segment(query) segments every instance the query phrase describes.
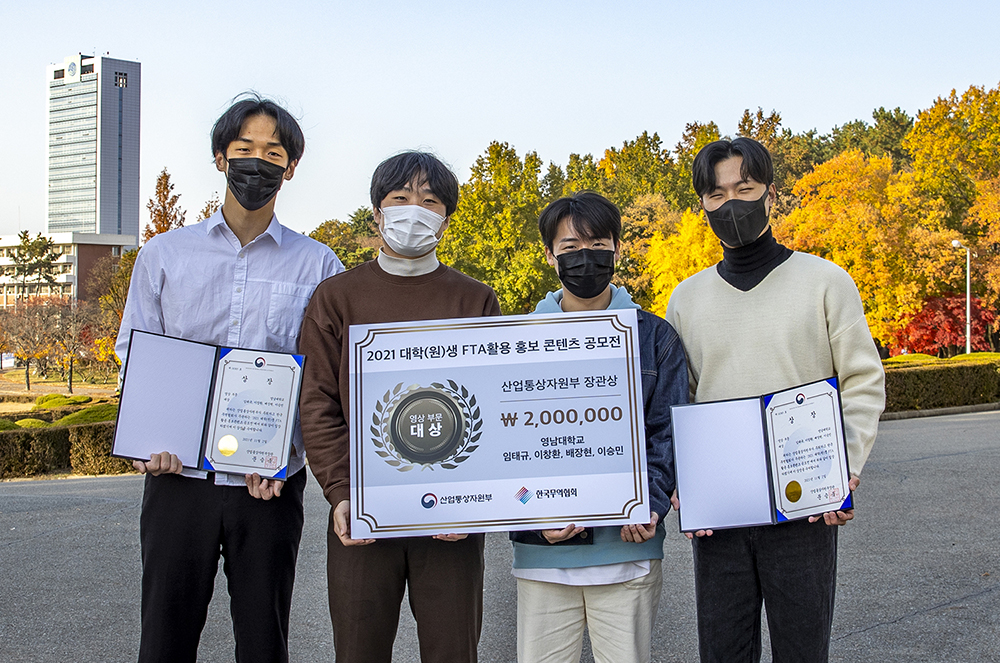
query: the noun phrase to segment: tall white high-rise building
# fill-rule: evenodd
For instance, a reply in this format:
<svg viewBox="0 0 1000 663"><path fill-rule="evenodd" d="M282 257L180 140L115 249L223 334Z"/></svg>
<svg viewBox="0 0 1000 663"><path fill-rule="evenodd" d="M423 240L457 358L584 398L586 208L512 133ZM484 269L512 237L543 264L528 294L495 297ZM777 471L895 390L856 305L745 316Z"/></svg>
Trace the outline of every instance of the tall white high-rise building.
<svg viewBox="0 0 1000 663"><path fill-rule="evenodd" d="M77 54L65 58L63 63L47 66L48 106L48 180L47 229L49 233L74 232L139 236L139 174L141 65L137 62Z"/></svg>

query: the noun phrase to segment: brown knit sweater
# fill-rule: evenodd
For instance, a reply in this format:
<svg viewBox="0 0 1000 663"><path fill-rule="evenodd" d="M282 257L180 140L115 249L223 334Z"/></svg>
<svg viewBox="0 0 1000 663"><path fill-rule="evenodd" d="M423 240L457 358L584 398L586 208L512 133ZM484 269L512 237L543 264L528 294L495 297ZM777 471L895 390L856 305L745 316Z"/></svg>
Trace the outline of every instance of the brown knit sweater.
<svg viewBox="0 0 1000 663"><path fill-rule="evenodd" d="M306 356L300 406L302 432L309 465L332 506L350 498L349 409L349 325L360 324L500 315L497 297L491 288L443 264L431 273L413 277L398 276L387 273L373 260L324 281L316 288L305 314L298 351Z"/></svg>

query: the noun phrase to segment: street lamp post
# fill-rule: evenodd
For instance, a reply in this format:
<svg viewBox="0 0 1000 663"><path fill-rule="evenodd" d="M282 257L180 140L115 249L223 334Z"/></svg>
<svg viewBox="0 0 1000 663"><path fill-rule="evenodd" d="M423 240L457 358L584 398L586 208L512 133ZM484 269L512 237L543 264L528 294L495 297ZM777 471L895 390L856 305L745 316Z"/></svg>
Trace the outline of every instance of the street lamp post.
<svg viewBox="0 0 1000 663"><path fill-rule="evenodd" d="M967 255L966 278L966 354L971 354L971 252L969 248L963 245L961 241L956 239L951 244L956 248L965 249Z"/></svg>

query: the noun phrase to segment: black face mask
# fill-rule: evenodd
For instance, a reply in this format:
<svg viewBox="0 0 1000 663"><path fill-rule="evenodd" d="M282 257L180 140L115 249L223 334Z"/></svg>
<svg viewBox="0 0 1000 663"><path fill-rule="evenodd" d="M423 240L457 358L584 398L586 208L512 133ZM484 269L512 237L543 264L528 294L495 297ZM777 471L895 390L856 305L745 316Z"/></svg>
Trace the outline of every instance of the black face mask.
<svg viewBox="0 0 1000 663"><path fill-rule="evenodd" d="M581 299L590 299L599 295L607 288L614 272L614 250L605 250L580 249L576 251L559 254L556 258L559 270L559 277L564 287L577 297Z"/></svg>
<svg viewBox="0 0 1000 663"><path fill-rule="evenodd" d="M768 214L765 207L765 202L770 192L766 189L764 194L759 200L749 201L734 199L729 200L717 209L706 213L712 230L725 245L732 247L740 247L751 243L757 239L768 225Z"/></svg>
<svg viewBox="0 0 1000 663"><path fill-rule="evenodd" d="M228 186L238 203L248 211L255 211L263 207L274 197L281 186L286 168L258 158L234 158L228 160L228 169L227 174Z"/></svg>

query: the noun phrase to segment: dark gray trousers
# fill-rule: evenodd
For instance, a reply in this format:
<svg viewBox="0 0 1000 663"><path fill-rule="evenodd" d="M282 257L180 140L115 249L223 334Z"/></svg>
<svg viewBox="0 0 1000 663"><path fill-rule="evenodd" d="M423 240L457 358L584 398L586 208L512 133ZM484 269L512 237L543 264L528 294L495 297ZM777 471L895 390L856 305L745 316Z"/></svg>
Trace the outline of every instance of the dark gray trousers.
<svg viewBox="0 0 1000 663"><path fill-rule="evenodd" d="M484 534L470 534L466 539L453 542L435 540L430 537L411 537L380 539L370 545L345 547L335 533L332 508L328 531L328 589L337 663L390 663L404 591L408 590L409 603L416 622L421 662L426 663L477 663L477 649L482 627L484 555Z"/></svg>

